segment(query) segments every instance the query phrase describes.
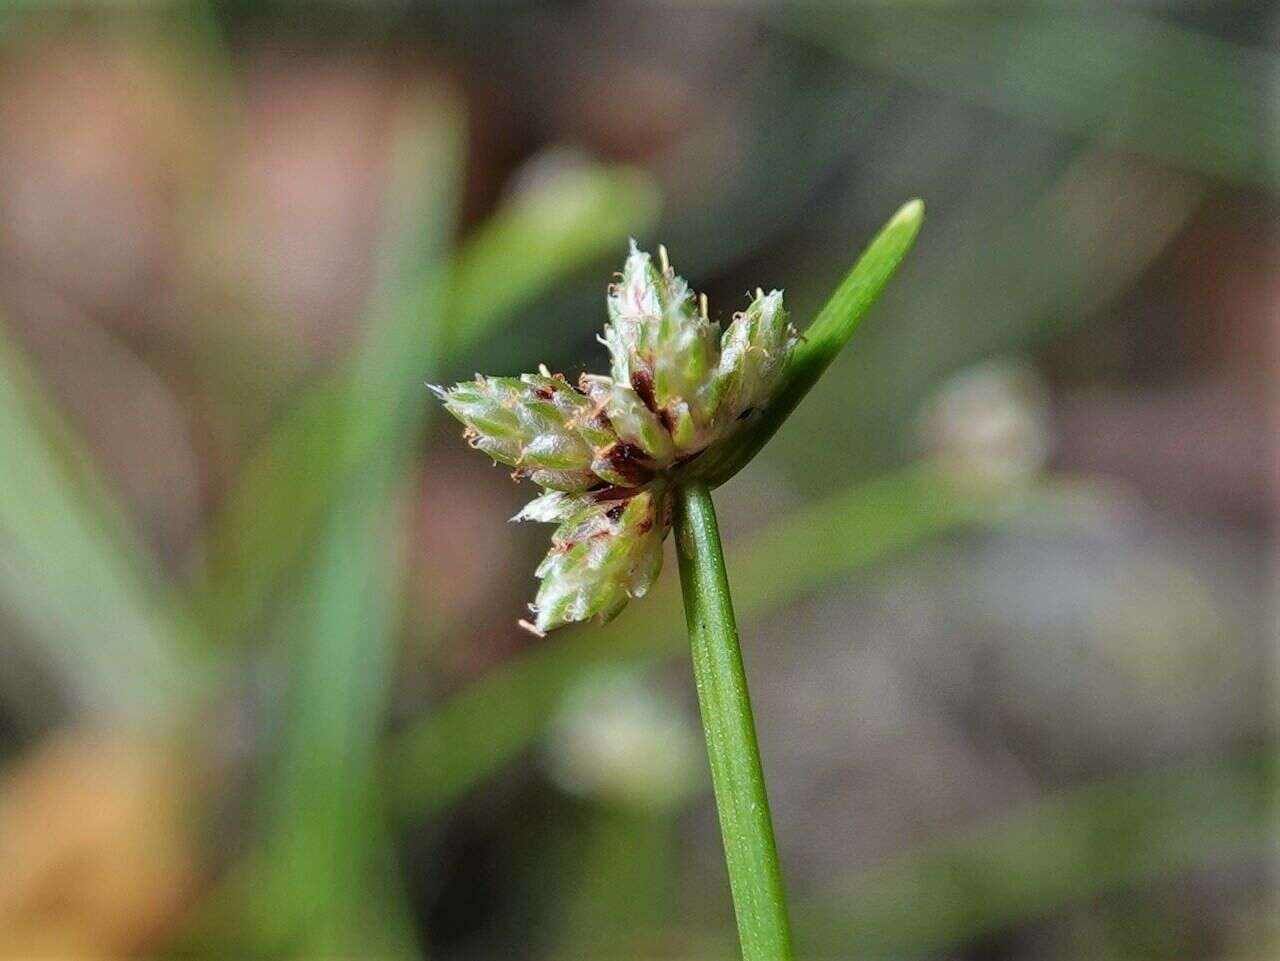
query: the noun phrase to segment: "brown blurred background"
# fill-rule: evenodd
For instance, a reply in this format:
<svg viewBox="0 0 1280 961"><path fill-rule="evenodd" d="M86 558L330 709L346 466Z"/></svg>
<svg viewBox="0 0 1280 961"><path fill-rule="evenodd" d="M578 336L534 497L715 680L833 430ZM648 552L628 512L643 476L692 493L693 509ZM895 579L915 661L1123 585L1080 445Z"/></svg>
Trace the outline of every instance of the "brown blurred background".
<svg viewBox="0 0 1280 961"><path fill-rule="evenodd" d="M1271 417L1278 287L1275 5L1267 3L460 3L13 3L0 8L0 958L718 959L735 956L732 920L673 576L615 621L534 638L516 629L548 531L504 521L530 493L466 450L423 386L484 372L600 369L604 288L632 237L660 243L724 321L756 286L782 287L802 329L881 223L913 195L929 210L919 244L842 358L756 462L717 495L801 956L811 959L1272 959L1277 953Z"/></svg>

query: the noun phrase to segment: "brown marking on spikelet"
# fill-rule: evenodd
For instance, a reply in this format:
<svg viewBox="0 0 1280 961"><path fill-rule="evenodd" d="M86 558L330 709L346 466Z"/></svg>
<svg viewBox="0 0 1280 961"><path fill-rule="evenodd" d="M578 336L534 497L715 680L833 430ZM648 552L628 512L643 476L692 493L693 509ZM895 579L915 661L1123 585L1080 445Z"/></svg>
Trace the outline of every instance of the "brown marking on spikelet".
<svg viewBox="0 0 1280 961"><path fill-rule="evenodd" d="M632 486L641 486L653 478L653 471L643 462L647 459L644 450L634 445L620 441L612 445L605 453L611 467Z"/></svg>
<svg viewBox="0 0 1280 961"><path fill-rule="evenodd" d="M611 501L626 500L636 495L636 488L609 484L602 484L601 486L593 488L588 492L593 500L597 503L602 503Z"/></svg>
<svg viewBox="0 0 1280 961"><path fill-rule="evenodd" d="M652 374L645 368L637 367L631 374L631 385L647 408L653 412L658 413L655 399L653 379Z"/></svg>

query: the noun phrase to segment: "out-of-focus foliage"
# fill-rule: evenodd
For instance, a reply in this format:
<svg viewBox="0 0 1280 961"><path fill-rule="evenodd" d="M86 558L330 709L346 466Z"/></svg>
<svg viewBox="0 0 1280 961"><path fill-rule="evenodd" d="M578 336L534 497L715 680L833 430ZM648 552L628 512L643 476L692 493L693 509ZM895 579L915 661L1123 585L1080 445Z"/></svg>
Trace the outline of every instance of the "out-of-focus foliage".
<svg viewBox="0 0 1280 961"><path fill-rule="evenodd" d="M1268 333L1276 301L1273 5L1265 4L638 4L10 4L0 20L0 957L712 958L733 956L732 930L673 583L664 583L608 627L578 626L541 641L517 631L543 536L505 523L523 492L464 452L424 386L491 372L604 370L605 287L629 240L668 244L723 326L757 286L784 289L791 318L803 334L873 231L905 196L925 197L931 216L913 255L821 383L757 457L717 495L797 934L806 957L1268 958L1274 955L1274 738L1266 609Z"/></svg>

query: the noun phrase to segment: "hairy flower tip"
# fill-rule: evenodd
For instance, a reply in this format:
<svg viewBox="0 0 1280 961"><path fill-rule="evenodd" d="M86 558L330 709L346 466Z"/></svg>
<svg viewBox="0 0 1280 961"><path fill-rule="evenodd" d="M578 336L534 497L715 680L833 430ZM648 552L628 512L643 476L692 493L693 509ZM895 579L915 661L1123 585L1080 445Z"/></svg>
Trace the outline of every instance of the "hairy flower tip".
<svg viewBox="0 0 1280 961"><path fill-rule="evenodd" d="M694 295L683 278L678 277L667 261L664 247L659 249L659 265L633 242L619 281L609 287L607 302L609 318L603 341L610 351L613 380L633 388L649 409L664 418L676 447L684 451L693 447L712 416L710 382L719 358L718 328L695 303Z"/></svg>
<svg viewBox="0 0 1280 961"><path fill-rule="evenodd" d="M517 475L530 477L541 486L559 491L580 492L599 485L602 480L614 484L612 476L603 478L591 469L600 452L616 446L619 438L591 400L561 377L547 374L525 374L518 378L481 376L448 389L436 389L449 413L467 426L464 435L470 444L499 462L516 468Z"/></svg>
<svg viewBox="0 0 1280 961"><path fill-rule="evenodd" d="M722 423L731 424L767 404L777 387L799 335L788 321L781 291L775 290L766 295L758 289L747 309L736 315L723 336L715 391L718 418Z"/></svg>
<svg viewBox="0 0 1280 961"><path fill-rule="evenodd" d="M622 501L591 503L563 521L552 536L552 548L535 572L542 581L532 608L535 615L534 627L541 632L595 617L606 623L618 614L631 598L643 596L658 576L662 563L662 545L668 526L668 506L665 492L646 489Z"/></svg>

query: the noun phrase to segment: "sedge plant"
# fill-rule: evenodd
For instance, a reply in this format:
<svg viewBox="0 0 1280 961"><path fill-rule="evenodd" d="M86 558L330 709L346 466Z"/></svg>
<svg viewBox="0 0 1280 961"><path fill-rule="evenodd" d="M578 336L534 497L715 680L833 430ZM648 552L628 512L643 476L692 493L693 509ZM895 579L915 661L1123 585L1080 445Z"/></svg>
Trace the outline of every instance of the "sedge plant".
<svg viewBox="0 0 1280 961"><path fill-rule="evenodd" d="M575 384L545 368L516 377L483 377L435 390L449 412L464 424L468 443L543 491L512 519L555 523L550 550L535 572L541 583L523 626L538 635L589 618L607 622L649 591L661 571L664 539L673 528L691 653L742 952L745 961L786 961L792 957L790 928L740 645L711 492L745 466L787 418L845 344L914 241L924 214L921 202L912 200L886 224L802 336L790 322L780 290L759 290L722 332L711 318L705 295L695 296L659 246L656 260L633 244L621 273L606 294L609 321L601 339L611 357L608 375L583 374Z"/></svg>

